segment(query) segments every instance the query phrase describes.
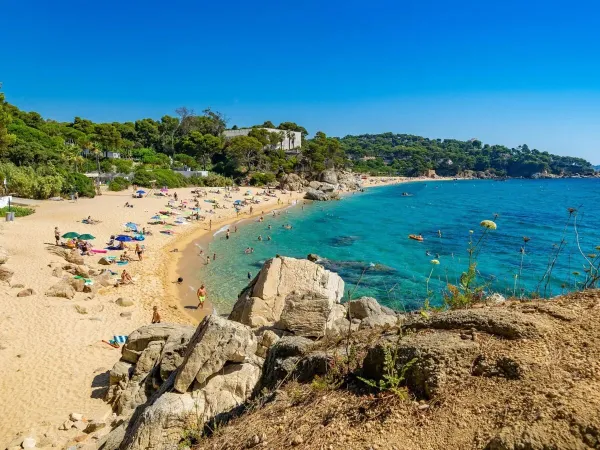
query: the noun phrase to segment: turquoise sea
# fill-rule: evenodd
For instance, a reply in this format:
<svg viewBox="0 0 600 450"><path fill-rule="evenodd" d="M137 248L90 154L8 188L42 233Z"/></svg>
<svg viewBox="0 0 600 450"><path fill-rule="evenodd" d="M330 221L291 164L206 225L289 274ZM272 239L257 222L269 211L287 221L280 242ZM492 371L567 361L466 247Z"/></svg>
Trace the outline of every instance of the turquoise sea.
<svg viewBox="0 0 600 450"><path fill-rule="evenodd" d="M432 303L440 304L447 282L456 283L468 264L468 243L471 235L477 241L483 230L479 223L486 219L495 220L497 228L486 236L477 264L480 280L489 284L488 291L520 296L535 291L557 247L563 239L565 243L554 267L547 295L556 295L574 288L583 281L585 260L582 254L600 253L595 247L600 245L600 179L557 179L553 180L464 181L422 182L372 188L363 193L347 196L340 201L293 206L276 216L266 215L264 221L238 224L239 230L226 240L224 230L217 232L207 251L218 254L216 260L206 267L199 267L197 277L206 284L218 310L227 311L248 281L248 274L255 276L265 260L278 254L303 258L309 253L319 254L326 268L338 272L345 281L347 291L354 291L353 296L368 295L395 309L415 309L421 306L426 295L426 281L433 270L428 287L435 295ZM581 253L578 246L572 218L566 227L570 208L577 208L576 222ZM423 234L424 242L408 239L408 234ZM246 247L254 247L254 254L244 254ZM521 253L525 235L530 239ZM293 230L284 229L283 224L292 224ZM431 259L439 259L440 265L431 264ZM522 260L521 278L514 278L520 270ZM406 191L412 196L401 196Z"/></svg>

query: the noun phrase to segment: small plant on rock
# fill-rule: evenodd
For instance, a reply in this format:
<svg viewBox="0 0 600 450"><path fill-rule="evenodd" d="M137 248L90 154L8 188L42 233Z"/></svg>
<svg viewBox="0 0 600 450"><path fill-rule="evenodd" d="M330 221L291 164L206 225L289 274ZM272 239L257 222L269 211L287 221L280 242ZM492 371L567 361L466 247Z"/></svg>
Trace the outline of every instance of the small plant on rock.
<svg viewBox="0 0 600 450"><path fill-rule="evenodd" d="M483 229L481 234L476 242L473 238L474 231L470 230L469 244L468 248L469 260L467 271L463 272L460 278L458 286L447 284L447 292L444 296L444 302L449 309L457 309L469 307L475 303L482 301L484 296L484 292L487 285L478 283L477 261L483 247L486 239L490 232L497 229L496 222L489 220L484 220L479 224Z"/></svg>
<svg viewBox="0 0 600 450"><path fill-rule="evenodd" d="M393 348L390 344L383 347L384 354L383 377L378 381L357 377L360 380L372 388L379 390L381 392L390 392L402 400L408 399L408 390L402 385L405 380L406 373L416 361L414 359L403 365L401 369L397 369L397 347Z"/></svg>

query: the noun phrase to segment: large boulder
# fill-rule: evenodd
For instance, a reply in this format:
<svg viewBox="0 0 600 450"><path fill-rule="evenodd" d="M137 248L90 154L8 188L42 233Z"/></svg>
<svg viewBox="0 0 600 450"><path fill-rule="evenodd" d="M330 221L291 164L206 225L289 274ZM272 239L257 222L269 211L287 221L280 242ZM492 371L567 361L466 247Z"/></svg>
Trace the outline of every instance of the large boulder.
<svg viewBox="0 0 600 450"><path fill-rule="evenodd" d="M442 331L434 333L416 333L408 335L399 340L397 335L383 335L378 342L369 349L363 363L363 374L366 378L378 380L383 378L387 372L386 363L386 353L394 352L395 358L393 359L397 373L404 373L407 387L418 398L430 398L442 395L447 387L452 386L454 381L460 382L461 378L470 376L472 365L480 350L477 341L462 339L458 333Z"/></svg>
<svg viewBox="0 0 600 450"><path fill-rule="evenodd" d="M356 300L352 300L347 303L348 305L349 314L352 319L357 319L362 320L368 317L382 314L382 310L381 307L375 298L369 297L362 297Z"/></svg>
<svg viewBox="0 0 600 450"><path fill-rule="evenodd" d="M319 176L319 180L324 183L327 183L333 185L337 185L338 183L338 176L335 170L331 169L322 172Z"/></svg>
<svg viewBox="0 0 600 450"><path fill-rule="evenodd" d="M308 188L306 191L305 197L304 198L309 200L322 201L326 201L331 199L331 196L323 191L312 188Z"/></svg>
<svg viewBox="0 0 600 450"><path fill-rule="evenodd" d="M297 174L291 173L292 174L287 174L283 176L280 182L280 188L284 190L293 191L298 191L302 190L304 185L304 181Z"/></svg>
<svg viewBox="0 0 600 450"><path fill-rule="evenodd" d="M133 420L128 428L120 448L125 448L129 450L168 449L176 449L186 430L194 430L201 433L204 425L218 415L229 411L240 405L249 398L260 377L260 368L252 363L246 362L226 365L216 374L206 381L205 385L200 389L185 393L167 392L168 387L163 387L160 395L156 396Z"/></svg>
<svg viewBox="0 0 600 450"><path fill-rule="evenodd" d="M71 299L74 297L76 292L69 282L65 280L62 280L50 287L45 293L46 296L57 297Z"/></svg>
<svg viewBox="0 0 600 450"><path fill-rule="evenodd" d="M173 373L183 360L182 356L189 341L195 331L195 327L164 323L148 325L140 328L130 334L127 342L122 348L121 360L116 363L110 372L109 388L105 398L117 413L127 415L140 405L144 404L157 390L164 381Z"/></svg>
<svg viewBox="0 0 600 450"><path fill-rule="evenodd" d="M66 253L65 258L66 261L73 264L82 266L85 262L83 257L77 249L74 249Z"/></svg>
<svg viewBox="0 0 600 450"><path fill-rule="evenodd" d="M361 182L360 177L356 175L351 172L339 172L338 175L338 184L344 187L349 190L356 190L361 188Z"/></svg>
<svg viewBox="0 0 600 450"><path fill-rule="evenodd" d="M334 305L340 302L344 292L344 282L338 274L329 271L311 261L285 257L276 257L266 262L256 278L242 293L230 314L229 319L254 327L268 326L297 331L301 334L314 336L316 329L321 330L321 325L325 324ZM308 328L303 325L302 314L310 312L311 322ZM282 321L282 312L286 310Z"/></svg>
<svg viewBox="0 0 600 450"><path fill-rule="evenodd" d="M300 293L292 292L285 298L285 304L279 322L274 326L291 332L297 336L301 336L317 338L325 335L326 325L330 312L334 305L336 299L329 296L318 293Z"/></svg>
<svg viewBox="0 0 600 450"><path fill-rule="evenodd" d="M204 318L191 339L185 356L174 381L174 389L181 393L186 392L195 381L202 386L211 376L219 371L229 362L240 363L255 355L257 348L257 341L251 329L240 323L225 319L217 315L212 314Z"/></svg>

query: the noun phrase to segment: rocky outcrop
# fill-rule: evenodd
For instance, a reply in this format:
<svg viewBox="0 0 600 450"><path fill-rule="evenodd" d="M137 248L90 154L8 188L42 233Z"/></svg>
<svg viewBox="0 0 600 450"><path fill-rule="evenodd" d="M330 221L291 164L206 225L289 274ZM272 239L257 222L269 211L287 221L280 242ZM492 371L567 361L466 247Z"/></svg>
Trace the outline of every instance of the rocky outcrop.
<svg viewBox="0 0 600 450"><path fill-rule="evenodd" d="M202 321L191 340L186 354L174 381L174 389L181 393L186 392L194 382L202 385L214 374L218 372L228 363L241 363L250 358L256 353L257 345L256 338L248 326L222 318L216 315L209 315Z"/></svg>
<svg viewBox="0 0 600 450"><path fill-rule="evenodd" d="M71 299L74 297L76 292L69 282L65 280L62 280L50 287L45 293L46 296L57 297Z"/></svg>
<svg viewBox="0 0 600 450"><path fill-rule="evenodd" d="M434 334L409 335L399 340L397 335L384 335L368 352L363 364L363 370L365 377L373 379L381 379L385 374L385 362L386 352L395 351L395 362L397 373L403 373L410 391L421 398L431 398L442 393L445 387L453 381L470 375L471 365L479 351L479 347L473 340L465 340L455 333L443 332Z"/></svg>
<svg viewBox="0 0 600 450"><path fill-rule="evenodd" d="M421 329L469 330L473 329L508 339L515 339L539 337L545 333L545 328L543 324L530 318L525 314L508 310L479 309L471 310L457 310L435 315L429 317L413 316L405 323L405 328Z"/></svg>
<svg viewBox="0 0 600 450"><path fill-rule="evenodd" d="M327 183L333 185L337 185L338 183L338 176L336 171L332 169L328 169L320 173L319 178L320 182Z"/></svg>
<svg viewBox="0 0 600 450"><path fill-rule="evenodd" d="M282 177L280 181L280 189L290 191L301 191L304 187L305 182L302 178L292 172L291 174L287 174Z"/></svg>
<svg viewBox="0 0 600 450"><path fill-rule="evenodd" d="M205 424L219 414L229 411L244 402L251 394L259 379L261 369L254 363L228 364L217 374L211 377L202 388L181 394L167 391L169 384L165 383L158 396L136 416L127 430L120 448L129 450L170 449L178 449L178 444L186 431L194 430L200 434Z"/></svg>
<svg viewBox="0 0 600 450"><path fill-rule="evenodd" d="M352 191L357 190L361 188L361 182L360 177L355 174L351 172L341 171L343 172L338 172L337 177L340 190L347 190Z"/></svg>
<svg viewBox="0 0 600 450"><path fill-rule="evenodd" d="M127 425L115 429L100 448L155 449L176 448L185 430L195 429L202 430L204 422L241 404L250 396L259 380L263 360L255 356L257 341L249 327L211 314L205 318L195 331L192 327L169 324L154 324L143 327L133 332L124 346L121 359L110 371L110 385L106 398L113 406L114 412L127 419L132 416Z"/></svg>
<svg viewBox="0 0 600 450"><path fill-rule="evenodd" d="M183 360L183 354L194 331L193 327L170 324L152 324L143 327L131 333L126 344L122 348L122 355L120 361L116 363L110 372L110 383L105 399L110 403L117 414L122 415L130 414L135 408L145 403L158 389L165 380L173 373Z"/></svg>
<svg viewBox="0 0 600 450"><path fill-rule="evenodd" d="M327 201L333 199L332 195L316 189L309 187L306 191L304 198L309 200L320 201Z"/></svg>
<svg viewBox="0 0 600 450"><path fill-rule="evenodd" d="M65 260L70 263L81 266L83 266L85 262L83 257L78 250L74 249L65 253Z"/></svg>
<svg viewBox="0 0 600 450"><path fill-rule="evenodd" d="M277 257L266 262L256 278L242 293L228 318L252 327L273 327L306 336L317 337L324 335L327 321L334 305L340 302L344 292L344 282L339 276L310 261L284 257Z"/></svg>

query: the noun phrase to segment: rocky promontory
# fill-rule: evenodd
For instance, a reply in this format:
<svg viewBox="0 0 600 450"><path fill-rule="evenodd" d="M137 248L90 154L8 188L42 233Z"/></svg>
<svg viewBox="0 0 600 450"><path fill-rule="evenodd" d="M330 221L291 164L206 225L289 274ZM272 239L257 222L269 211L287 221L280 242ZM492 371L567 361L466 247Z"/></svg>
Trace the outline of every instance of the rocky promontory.
<svg viewBox="0 0 600 450"><path fill-rule="evenodd" d="M132 333L111 373L106 399L113 407L112 431L99 443L102 449L251 448L484 448L489 450L563 448L600 448L600 409L591 406L600 404L600 295L594 291L549 301L505 301L464 310L401 314L380 305L374 298L363 298L341 303L345 283L338 275L309 260L280 257L267 261L258 275L241 294L228 318L210 315L196 328L167 324L146 325ZM388 380L391 375L402 379L398 384L402 396L385 391L373 392L362 380Z"/></svg>

